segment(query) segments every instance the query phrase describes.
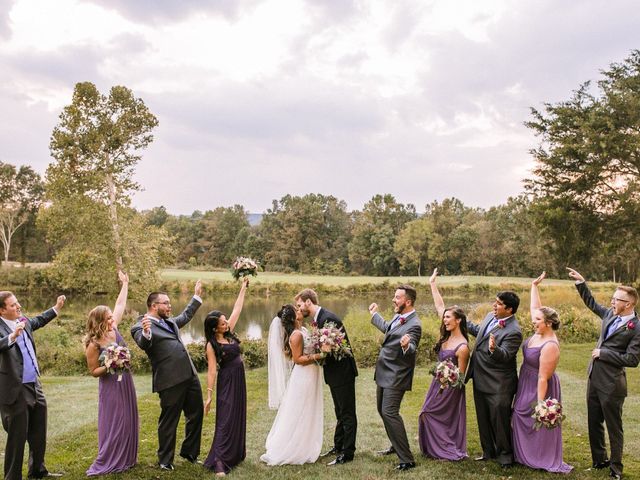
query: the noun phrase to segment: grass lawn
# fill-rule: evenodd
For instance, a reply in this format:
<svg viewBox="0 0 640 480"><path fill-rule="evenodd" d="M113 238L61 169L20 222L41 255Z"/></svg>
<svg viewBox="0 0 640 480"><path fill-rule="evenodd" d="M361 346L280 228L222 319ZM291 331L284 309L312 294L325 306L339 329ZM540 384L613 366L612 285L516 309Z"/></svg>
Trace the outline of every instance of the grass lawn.
<svg viewBox="0 0 640 480"><path fill-rule="evenodd" d="M280 282L305 285L312 284L322 284L334 286L344 286L368 284L380 284L386 281L394 285L398 283L428 284L429 276L406 276L388 277L366 276L330 276L306 274L287 274L275 272L260 272L253 282L269 284ZM438 284L454 286L467 284L471 285L478 284L498 285L505 284L529 286L533 278L515 277L467 276L446 276L438 277ZM161 270L161 276L162 280L179 281L194 281L198 279L205 281L232 281L229 271L210 271L171 269ZM555 285L573 286L574 282L570 280L545 279L544 285L548 286Z"/></svg>
<svg viewBox="0 0 640 480"><path fill-rule="evenodd" d="M312 465L297 466L267 467L259 463L259 457L264 451L264 442L276 412L267 409L266 368L247 371L248 405L247 460L230 475L235 478L295 479L308 478L354 479L419 478L462 478L467 479L494 478L551 479L559 476L518 466L505 472L492 462L478 464L471 460L454 463L424 459L420 456L417 441L417 417L431 378L426 367L418 369L414 383L414 390L405 396L402 410L412 447L418 463L417 469L397 475L393 469L398 459L391 457L377 457L374 452L389 445L375 406L375 388L372 369L361 369L357 385L357 401L359 424L356 458L354 462L338 467L326 467L322 461ZM67 479L80 479L97 454L97 381L90 377L45 377L43 382L49 405L49 434L47 465L51 471L64 472ZM568 417L564 427L564 459L575 467L568 479L606 479L608 471L590 471L590 457L587 432L585 394L586 386L586 368L592 344L564 346L559 372L563 388L563 400ZM157 446L156 425L159 409L158 397L150 392L150 376L140 374L136 379L141 423L139 465L129 472L108 477L123 479L165 479L187 480L211 478L212 474L201 467L176 459L176 471L168 473L161 472L155 467ZM624 411L625 439L625 473L627 478L640 478L640 390L640 372L631 368L628 372L629 392ZM467 390L468 450L471 457L479 454L480 450L471 387ZM325 447L329 447L334 421L329 389L325 387ZM206 456L212 440L214 415L205 418L202 443L201 458ZM0 448L4 451L5 433L0 435ZM183 439L180 423L178 441Z"/></svg>

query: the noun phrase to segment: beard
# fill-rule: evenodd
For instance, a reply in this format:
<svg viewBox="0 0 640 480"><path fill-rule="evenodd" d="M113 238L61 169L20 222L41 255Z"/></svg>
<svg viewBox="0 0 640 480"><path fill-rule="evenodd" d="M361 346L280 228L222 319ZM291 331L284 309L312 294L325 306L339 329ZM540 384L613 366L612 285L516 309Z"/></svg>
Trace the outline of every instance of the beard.
<svg viewBox="0 0 640 480"><path fill-rule="evenodd" d="M166 312L158 312L158 315L161 319L166 320L170 317L169 316Z"/></svg>

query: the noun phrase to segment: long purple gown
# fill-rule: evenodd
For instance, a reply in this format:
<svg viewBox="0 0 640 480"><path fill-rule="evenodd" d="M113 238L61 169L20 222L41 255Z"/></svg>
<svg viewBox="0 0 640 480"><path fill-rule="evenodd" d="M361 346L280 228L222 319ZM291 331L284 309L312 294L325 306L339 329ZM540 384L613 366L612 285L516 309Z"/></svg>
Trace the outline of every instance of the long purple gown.
<svg viewBox="0 0 640 480"><path fill-rule="evenodd" d="M531 337L523 343L523 363L521 367L517 391L514 403L512 419L512 434L514 458L516 462L534 468L559 473L569 473L573 467L563 462L563 451L561 426L551 429L542 428L538 431L534 430L533 408L533 404L537 403L537 386L541 349L548 341L537 347L527 347ZM554 373L549 380L546 397L561 400L561 390L558 376Z"/></svg>
<svg viewBox="0 0 640 480"><path fill-rule="evenodd" d="M246 387L244 366L242 361L239 344L234 342L230 344L221 344L223 351L223 355L218 373L216 392L216 422L213 442L209 453L203 465L217 473L221 472L228 473L235 466L244 460L246 455Z"/></svg>
<svg viewBox="0 0 640 480"><path fill-rule="evenodd" d="M139 426L136 392L131 373L128 371L124 371L121 381L117 381L118 375L104 375L99 378L98 413L98 456L86 472L88 476L122 472L134 466L137 462ZM127 346L120 334L116 329L116 341L119 345Z"/></svg>
<svg viewBox="0 0 640 480"><path fill-rule="evenodd" d="M421 451L425 456L433 458L457 461L467 457L466 436L466 399L464 387L460 388L445 388L440 394L440 384L434 377L427 394L419 416L419 443ZM461 343L454 349L441 349L438 355L439 362L449 359L457 366L456 350L467 343Z"/></svg>

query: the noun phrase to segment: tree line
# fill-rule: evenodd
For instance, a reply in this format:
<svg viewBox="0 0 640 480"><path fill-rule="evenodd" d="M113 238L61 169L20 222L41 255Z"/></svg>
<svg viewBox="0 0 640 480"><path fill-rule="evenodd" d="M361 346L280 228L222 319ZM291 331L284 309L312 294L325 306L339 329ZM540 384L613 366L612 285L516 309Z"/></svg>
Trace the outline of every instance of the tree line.
<svg viewBox="0 0 640 480"><path fill-rule="evenodd" d="M90 82L78 83L51 136L50 150L53 159L43 179L29 167L0 163L0 240L4 260L51 263L51 275L64 288L85 291L113 291L116 287L115 270L123 265L141 283L136 286L143 292L155 281L157 269L165 265L227 268L238 254L257 258L266 270L329 274L398 275L424 275L436 265L443 274L536 276L542 269L559 276L567 265L577 266L591 278L636 282L640 273L640 125L640 51L634 50L623 62L611 64L595 85L585 81L566 101L531 109L531 119L524 124L537 134L541 142L530 151L537 163L521 194L489 209L469 207L455 197L427 204L419 214L414 205L400 203L390 194L375 194L360 210L349 211L344 200L320 193L274 199L258 225L250 225L244 206L220 207L187 215L172 215L162 206L139 212L130 205L131 195L141 188L132 178L143 151L153 140L152 132L159 121L127 87L115 86L105 96Z"/></svg>

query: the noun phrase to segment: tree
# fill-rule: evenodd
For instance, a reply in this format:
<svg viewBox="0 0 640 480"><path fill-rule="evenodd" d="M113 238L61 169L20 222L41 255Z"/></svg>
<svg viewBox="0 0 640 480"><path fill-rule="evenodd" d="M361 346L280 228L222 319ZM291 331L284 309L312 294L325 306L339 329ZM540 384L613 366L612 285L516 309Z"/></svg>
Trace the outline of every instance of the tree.
<svg viewBox="0 0 640 480"><path fill-rule="evenodd" d="M13 237L17 230L29 220L29 215L33 215L38 208L43 196L43 184L39 175L30 166L22 166L18 168L10 164L0 162L0 239L4 252L4 261L8 261Z"/></svg>
<svg viewBox="0 0 640 480"><path fill-rule="evenodd" d="M427 218L419 218L419 219L408 222L398 235L394 245L394 251L400 264L401 271L406 273L415 272L420 277L428 261L428 247L433 228L431 221Z"/></svg>
<svg viewBox="0 0 640 480"><path fill-rule="evenodd" d="M42 211L42 223L46 228L48 237L60 247L53 262L59 274L70 269L78 274L78 280L74 282L73 275L67 275L67 288L79 288L90 291L95 288L104 289L104 285L93 277L85 282L80 281L83 269L100 267L114 274L108 277L115 288L115 269L123 268L123 259L128 259L127 269L132 275L144 273L146 282L155 281L155 274L149 277L149 269L142 266L148 262L155 265L163 256L155 238L166 238L166 233L160 228L149 226L145 232L145 221L129 209L131 194L141 188L133 179L134 170L141 157L140 151L148 146L153 140L151 132L158 122L141 99L135 97L128 88L121 86L112 87L108 96L102 95L91 82L76 83L71 104L65 107L52 134L50 149L55 162L49 165L46 174L46 192L49 203ZM92 231L97 229L105 239L97 243ZM110 255L110 263L96 260L104 255ZM144 251L150 258L141 258L135 251ZM91 252L84 255L78 250L83 246ZM93 265L85 264L87 257L92 259Z"/></svg>
<svg viewBox="0 0 640 480"><path fill-rule="evenodd" d="M229 267L237 256L247 255L244 251L244 244L248 233L251 228L247 218L248 212L239 204L232 207L219 207L211 211L206 211L202 220L204 231L203 238L199 241L204 253L203 261L210 265L218 267Z"/></svg>
<svg viewBox="0 0 640 480"><path fill-rule="evenodd" d="M378 194L366 203L362 211L354 214L353 236L349 245L349 259L355 271L362 274L385 275L396 275L399 270L399 264L394 247L397 236L404 227L406 223L416 218L415 207L411 204L405 205L397 202L393 195L388 194L382 195Z"/></svg>
<svg viewBox="0 0 640 480"><path fill-rule="evenodd" d="M556 104L545 103L542 111L531 109L533 119L525 124L541 137L541 144L531 152L537 161L533 177L525 185L530 193L549 202L552 207L563 211L562 220L566 230L573 228L583 233L581 215L589 214L597 229L607 231L615 224L617 234L616 238L598 237L583 254L587 262L606 246L628 236L637 238L640 228L637 218L640 201L640 50L634 50L628 58L602 72L603 78L597 82L597 92L593 93L589 82L584 83L575 91L570 99ZM626 279L634 281L638 273L640 246L636 245L631 254L633 261L609 266L623 271ZM616 262L617 255L609 256L609 262ZM628 249L626 243L617 247ZM557 243L568 240L556 238ZM554 216L550 221L556 221L559 216Z"/></svg>

